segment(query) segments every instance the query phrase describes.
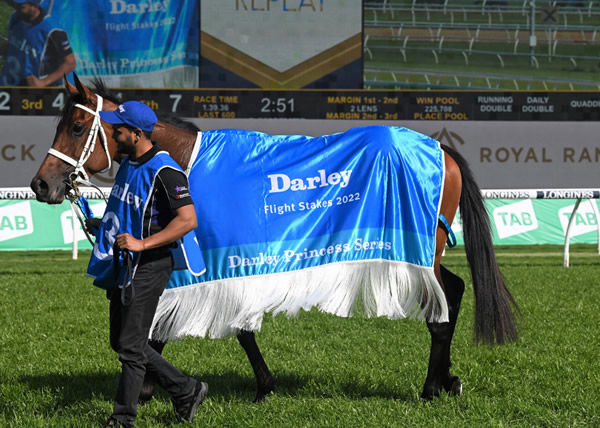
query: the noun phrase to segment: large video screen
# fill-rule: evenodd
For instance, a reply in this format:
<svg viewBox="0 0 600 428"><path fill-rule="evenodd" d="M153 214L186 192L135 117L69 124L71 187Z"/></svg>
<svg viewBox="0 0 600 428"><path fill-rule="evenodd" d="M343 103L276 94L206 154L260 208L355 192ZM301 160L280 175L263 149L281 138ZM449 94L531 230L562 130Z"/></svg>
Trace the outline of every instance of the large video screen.
<svg viewBox="0 0 600 428"><path fill-rule="evenodd" d="M221 88L269 88L273 89L322 88L362 88L362 0L201 0L201 44L200 79L202 87Z"/></svg>
<svg viewBox="0 0 600 428"><path fill-rule="evenodd" d="M32 0L25 2L5 0L0 4L0 45L1 57L0 86L59 86L64 76L74 72L85 82L100 76L108 87L134 88L197 88L201 87L254 88L362 88L362 0L173 0L135 1L129 0L85 1Z"/></svg>
<svg viewBox="0 0 600 428"><path fill-rule="evenodd" d="M488 0L244 0L106 0L102 1L46 0L0 0L0 86L59 86L63 75L74 71L88 83L95 76L101 77L108 86L125 88L300 89L546 91L598 91L600 87L600 1L560 0L556 1Z"/></svg>

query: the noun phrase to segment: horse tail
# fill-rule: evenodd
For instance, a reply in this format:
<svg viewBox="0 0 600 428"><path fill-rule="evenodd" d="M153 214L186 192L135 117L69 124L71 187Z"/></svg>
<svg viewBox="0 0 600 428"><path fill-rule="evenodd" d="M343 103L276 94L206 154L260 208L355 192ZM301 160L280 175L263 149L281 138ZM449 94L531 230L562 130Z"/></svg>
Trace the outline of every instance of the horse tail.
<svg viewBox="0 0 600 428"><path fill-rule="evenodd" d="M493 245L489 217L484 205L480 189L475 180L466 160L455 150L443 144L443 149L452 157L457 164L462 176L462 188L459 207L461 215L466 256L470 266L475 298L475 340L486 344L503 343L517 340L517 332L513 308L519 310L505 283L498 266Z"/></svg>

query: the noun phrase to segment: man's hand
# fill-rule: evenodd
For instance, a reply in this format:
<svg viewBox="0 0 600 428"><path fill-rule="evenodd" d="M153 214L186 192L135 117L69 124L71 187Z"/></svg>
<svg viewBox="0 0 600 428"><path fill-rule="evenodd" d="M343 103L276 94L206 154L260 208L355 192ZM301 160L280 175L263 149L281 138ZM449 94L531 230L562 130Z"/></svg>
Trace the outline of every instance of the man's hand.
<svg viewBox="0 0 600 428"><path fill-rule="evenodd" d="M44 81L33 75L28 75L25 79L28 86L35 87L44 87L47 85Z"/></svg>
<svg viewBox="0 0 600 428"><path fill-rule="evenodd" d="M100 218L88 218L90 219L85 219L84 223L85 225L86 231L91 234L95 234L95 232L94 227L97 231L101 223L102 219Z"/></svg>
<svg viewBox="0 0 600 428"><path fill-rule="evenodd" d="M135 252L142 252L145 248L144 241L135 238L128 233L117 235L116 240L118 246L122 249L128 249Z"/></svg>
<svg viewBox="0 0 600 428"><path fill-rule="evenodd" d="M176 215L164 229L157 233L149 236L142 240L137 239L127 233L117 235L116 242L121 249L128 249L135 252L139 252L163 246L170 243L174 242L193 229L197 226L196 213L193 205L189 204L179 208L176 211Z"/></svg>

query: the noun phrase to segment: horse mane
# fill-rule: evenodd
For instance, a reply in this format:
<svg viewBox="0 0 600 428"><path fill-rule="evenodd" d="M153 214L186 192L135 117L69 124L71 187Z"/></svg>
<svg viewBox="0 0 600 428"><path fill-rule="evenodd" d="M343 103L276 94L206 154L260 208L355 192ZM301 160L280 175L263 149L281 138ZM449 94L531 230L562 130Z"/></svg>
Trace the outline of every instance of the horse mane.
<svg viewBox="0 0 600 428"><path fill-rule="evenodd" d="M157 112L157 116L160 121L168 124L180 129L186 130L190 132L196 133L201 130L196 125L191 122L172 115L160 112ZM115 104L119 104L123 102L110 92L105 83L100 77L94 77L91 82L93 87L92 91L103 98L115 103ZM63 110L61 120L66 120L72 113L75 104L80 104L84 101L81 94L78 93L69 97Z"/></svg>
<svg viewBox="0 0 600 428"><path fill-rule="evenodd" d="M157 112L157 116L160 121L171 125L177 128L189 131L193 133L196 133L200 131L200 128L193 123L187 120L185 120L171 114L166 114L161 112Z"/></svg>

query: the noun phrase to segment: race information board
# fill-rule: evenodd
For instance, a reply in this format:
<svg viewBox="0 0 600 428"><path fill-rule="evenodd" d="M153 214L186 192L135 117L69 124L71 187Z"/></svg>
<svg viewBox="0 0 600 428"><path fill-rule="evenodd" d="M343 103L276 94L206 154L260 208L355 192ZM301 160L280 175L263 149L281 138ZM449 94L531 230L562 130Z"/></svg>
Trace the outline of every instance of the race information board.
<svg viewBox="0 0 600 428"><path fill-rule="evenodd" d="M369 120L404 120L547 121L600 121L600 92L436 92L419 91L315 90L234 90L220 89L210 90L198 89L188 90L124 89L114 91L114 95L121 100L138 100L144 102L157 111L190 118L283 118ZM0 115L59 115L68 96L59 88L36 89L32 88L8 88L0 88Z"/></svg>

